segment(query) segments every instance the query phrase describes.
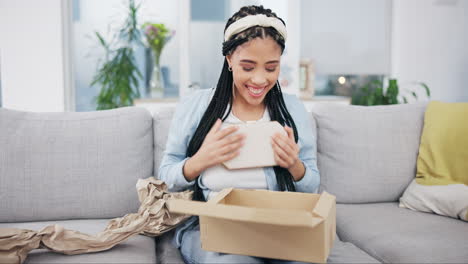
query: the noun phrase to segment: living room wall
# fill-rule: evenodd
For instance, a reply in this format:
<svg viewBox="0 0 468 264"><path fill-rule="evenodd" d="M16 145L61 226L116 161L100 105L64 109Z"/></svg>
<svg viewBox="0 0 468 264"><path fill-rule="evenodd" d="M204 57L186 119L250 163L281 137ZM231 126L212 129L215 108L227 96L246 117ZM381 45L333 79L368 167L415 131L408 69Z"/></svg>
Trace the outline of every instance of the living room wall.
<svg viewBox="0 0 468 264"><path fill-rule="evenodd" d="M64 80L61 0L43 0L39 1L17 0L13 1L7 0L0 0L0 59L2 99L2 106L14 109L32 111L61 111L65 110L64 101Z"/></svg>

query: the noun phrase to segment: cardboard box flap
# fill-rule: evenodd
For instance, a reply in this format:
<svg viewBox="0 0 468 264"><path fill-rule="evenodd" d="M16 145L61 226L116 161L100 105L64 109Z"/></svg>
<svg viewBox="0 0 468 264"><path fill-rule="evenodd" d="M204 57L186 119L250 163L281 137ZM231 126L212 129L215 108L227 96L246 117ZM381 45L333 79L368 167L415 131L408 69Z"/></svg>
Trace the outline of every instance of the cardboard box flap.
<svg viewBox="0 0 468 264"><path fill-rule="evenodd" d="M332 207L332 204L336 203L336 197L330 194L325 191L323 191L318 201L313 210L313 214L324 219L327 217Z"/></svg>
<svg viewBox="0 0 468 264"><path fill-rule="evenodd" d="M217 204L222 200L229 194L233 191L233 188L226 188L224 189L223 189L215 196L211 199L206 202L210 203Z"/></svg>
<svg viewBox="0 0 468 264"><path fill-rule="evenodd" d="M256 208L232 205L217 204L205 202L200 202L176 199L172 199L166 202L170 212L204 216L237 221L241 221L266 224L288 226L293 226L314 227L325 220L320 217L314 217L311 212L296 210L283 210L260 208Z"/></svg>

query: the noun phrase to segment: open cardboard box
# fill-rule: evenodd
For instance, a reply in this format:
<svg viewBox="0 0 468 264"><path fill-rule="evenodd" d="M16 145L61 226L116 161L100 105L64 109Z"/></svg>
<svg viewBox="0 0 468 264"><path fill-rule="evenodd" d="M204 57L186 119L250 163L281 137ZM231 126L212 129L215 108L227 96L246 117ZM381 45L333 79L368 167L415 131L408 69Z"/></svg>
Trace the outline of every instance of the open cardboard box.
<svg viewBox="0 0 468 264"><path fill-rule="evenodd" d="M334 242L336 229L336 200L334 196L325 192L318 194L237 189L230 188L222 191L216 196L207 202L202 202L182 200L168 200L168 208L170 212L188 214L200 216L200 237L203 250L218 252L297 261L325 263Z"/></svg>

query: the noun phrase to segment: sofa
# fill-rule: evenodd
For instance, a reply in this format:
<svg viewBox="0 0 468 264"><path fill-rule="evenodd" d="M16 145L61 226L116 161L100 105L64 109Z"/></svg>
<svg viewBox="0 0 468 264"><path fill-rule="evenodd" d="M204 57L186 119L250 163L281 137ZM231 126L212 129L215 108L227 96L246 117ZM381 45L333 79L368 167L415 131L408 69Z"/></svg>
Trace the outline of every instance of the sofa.
<svg viewBox="0 0 468 264"><path fill-rule="evenodd" d="M38 230L48 225L56 223L70 229L92 234L103 230L108 220L137 211L139 205L135 186L138 179L156 175L163 153L174 109L170 107L161 108L153 113L138 107L128 107L113 110L76 113L33 113L0 108L0 228L11 227ZM398 201L415 174L419 141L422 130L426 103L403 105L367 107L335 105L315 105L310 116L315 131L311 136L317 138L317 159L321 177L321 188L337 197L337 236L328 263L468 263L468 245L466 241L468 223L439 215L417 212L399 207ZM137 235L107 251L80 255L67 256L41 249L32 251L27 258L26 263L183 263L180 253L172 244L174 231L155 238Z"/></svg>

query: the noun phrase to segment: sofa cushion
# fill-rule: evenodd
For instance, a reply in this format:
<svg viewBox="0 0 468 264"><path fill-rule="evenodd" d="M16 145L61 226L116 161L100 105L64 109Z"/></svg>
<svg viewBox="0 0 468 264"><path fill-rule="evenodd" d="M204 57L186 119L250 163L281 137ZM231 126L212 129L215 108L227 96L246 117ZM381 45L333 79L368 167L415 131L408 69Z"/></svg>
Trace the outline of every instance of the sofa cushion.
<svg viewBox="0 0 468 264"><path fill-rule="evenodd" d="M336 195L338 203L394 202L398 200L416 173L416 163L426 103L368 107L362 106L330 105L318 105L311 108L317 124L318 167L321 177L321 189Z"/></svg>
<svg viewBox="0 0 468 264"><path fill-rule="evenodd" d="M25 263L156 263L155 238L140 235L136 235L106 251L76 255L65 255L44 249L37 249L30 252ZM38 231L43 228L50 225L58 224L66 228L89 234L95 234L104 230L109 220L107 219L94 219L92 220L78 220L58 221L36 222L10 223L0 223L0 228L14 228L29 229Z"/></svg>
<svg viewBox="0 0 468 264"><path fill-rule="evenodd" d="M166 144L170 127L175 110L175 107L162 107L158 109L153 112L153 121L154 125L153 129L154 141L154 175L158 175L158 171L166 146Z"/></svg>
<svg viewBox="0 0 468 264"><path fill-rule="evenodd" d="M468 124L467 120L468 112L468 103L446 103L434 101L428 105L425 115L424 125L417 164L418 168L416 178L417 184L428 185L439 185L462 184L468 185Z"/></svg>
<svg viewBox="0 0 468 264"><path fill-rule="evenodd" d="M389 263L466 263L468 259L468 244L465 239L468 232L468 223L450 218L427 213L418 212L398 207L398 203L377 203L373 204L337 204L337 232L342 240L351 242L377 259Z"/></svg>
<svg viewBox="0 0 468 264"><path fill-rule="evenodd" d="M150 113L145 109L133 107L112 110L76 113L35 113L0 109L0 222L35 221L62 219L95 218L110 218L122 216L127 213L136 212L139 205L135 184L139 178L146 178L152 175L153 165L153 148L152 119Z"/></svg>
<svg viewBox="0 0 468 264"><path fill-rule="evenodd" d="M468 103L445 103L434 101L429 104L425 113L424 125L417 163L417 171L416 178L409 186L404 193L400 200L400 206L423 212L431 212L468 221L468 123L466 118L468 115Z"/></svg>

